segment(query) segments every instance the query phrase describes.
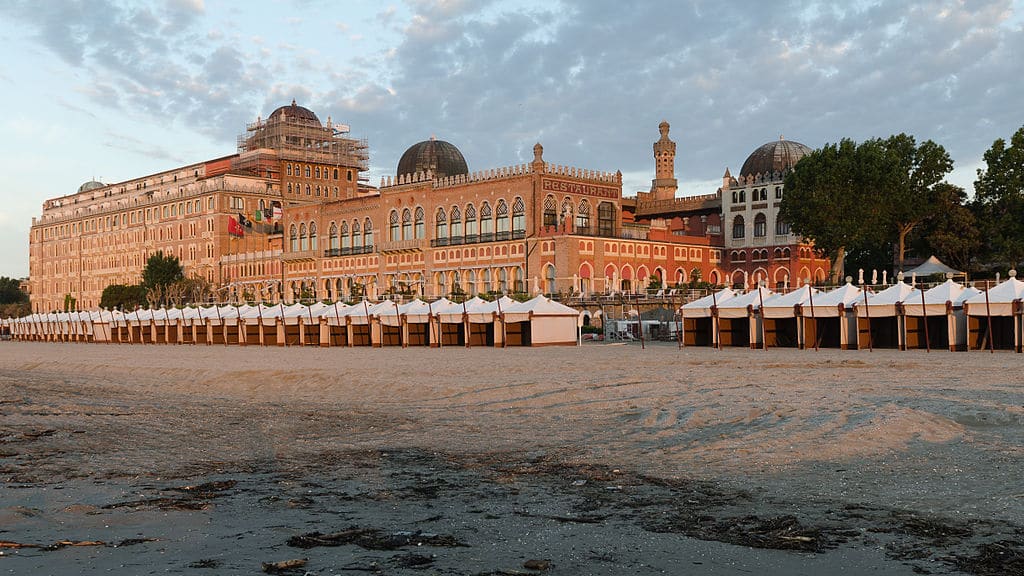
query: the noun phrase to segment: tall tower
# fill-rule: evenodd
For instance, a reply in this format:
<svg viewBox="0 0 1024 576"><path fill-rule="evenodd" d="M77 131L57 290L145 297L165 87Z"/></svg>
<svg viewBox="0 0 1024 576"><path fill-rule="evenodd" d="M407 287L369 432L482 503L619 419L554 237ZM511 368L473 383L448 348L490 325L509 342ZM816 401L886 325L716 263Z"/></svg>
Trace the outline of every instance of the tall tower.
<svg viewBox="0 0 1024 576"><path fill-rule="evenodd" d="M676 143L669 139L668 135L670 127L668 121L662 121L659 125L660 139L653 144L653 148L656 167L656 176L652 183L651 191L654 200L670 200L674 197L677 190L677 181L674 174L674 162L676 147Z"/></svg>

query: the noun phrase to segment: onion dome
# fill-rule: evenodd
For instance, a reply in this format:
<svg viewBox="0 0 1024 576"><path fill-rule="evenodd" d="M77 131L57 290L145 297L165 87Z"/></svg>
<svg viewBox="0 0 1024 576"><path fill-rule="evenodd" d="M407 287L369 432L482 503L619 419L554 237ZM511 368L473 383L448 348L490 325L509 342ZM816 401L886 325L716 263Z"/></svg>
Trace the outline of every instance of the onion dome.
<svg viewBox="0 0 1024 576"><path fill-rule="evenodd" d="M297 105L294 99L290 105L282 106L273 111L268 119L274 119L283 116L289 120L305 124L309 124L317 126L322 124L314 112L304 107Z"/></svg>
<svg viewBox="0 0 1024 576"><path fill-rule="evenodd" d="M794 141L786 141L781 136L779 140L767 143L759 147L748 156L741 169L740 175L746 177L758 175L770 175L776 173L781 173L793 167L799 160L812 151L809 147Z"/></svg>
<svg viewBox="0 0 1024 576"><path fill-rule="evenodd" d="M442 178L455 175L468 173L468 167L464 157L457 147L446 141L432 139L426 140L413 145L404 152L399 161L396 174L400 176L429 171L434 178Z"/></svg>
<svg viewBox="0 0 1024 576"><path fill-rule="evenodd" d="M93 180L83 183L78 189L78 193L86 192L88 191L105 187L106 185L101 182Z"/></svg>

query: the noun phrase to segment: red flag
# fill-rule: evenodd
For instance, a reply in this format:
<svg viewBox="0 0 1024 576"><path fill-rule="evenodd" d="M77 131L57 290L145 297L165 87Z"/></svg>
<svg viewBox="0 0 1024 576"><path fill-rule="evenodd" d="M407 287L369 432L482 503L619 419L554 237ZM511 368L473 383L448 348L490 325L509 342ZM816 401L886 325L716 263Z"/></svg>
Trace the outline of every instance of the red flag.
<svg viewBox="0 0 1024 576"><path fill-rule="evenodd" d="M228 233L231 235L240 237L244 236L244 229L240 223L233 217L229 216L228 229Z"/></svg>

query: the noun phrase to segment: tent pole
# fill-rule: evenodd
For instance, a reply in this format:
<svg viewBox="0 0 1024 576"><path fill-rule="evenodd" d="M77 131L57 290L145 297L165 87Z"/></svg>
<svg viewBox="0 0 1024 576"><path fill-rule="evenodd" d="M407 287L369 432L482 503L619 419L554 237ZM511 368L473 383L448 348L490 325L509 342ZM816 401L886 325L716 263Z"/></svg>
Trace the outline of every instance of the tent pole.
<svg viewBox="0 0 1024 576"><path fill-rule="evenodd" d="M811 285L808 280L809 303L810 305L812 325L814 326L814 348L817 353L819 350L819 341L815 315L814 311L813 296L813 289Z"/></svg>
<svg viewBox="0 0 1024 576"><path fill-rule="evenodd" d="M432 312L432 303L428 301L428 317L429 329L428 333L432 335L432 336L436 336L434 322L434 316ZM442 348L442 338L437 337L438 348ZM438 325L437 333L440 333L440 328ZM438 319L438 324L440 323Z"/></svg>
<svg viewBox="0 0 1024 576"><path fill-rule="evenodd" d="M714 347L721 351L721 337L720 330L715 329L716 325L720 326L720 324L716 322L718 312L716 292L713 286L711 292L713 304L711 319L712 324L711 326L712 336ZM718 334L718 339L714 340L716 333Z"/></svg>
<svg viewBox="0 0 1024 576"><path fill-rule="evenodd" d="M462 304L464 312L463 319L464 333L465 347L470 349L471 345L470 341L471 331L471 327L465 302L465 298L463 295L463 300Z"/></svg>
<svg viewBox="0 0 1024 576"><path fill-rule="evenodd" d="M340 326L340 314L338 308L338 302L336 299L334 303L334 307L336 314L336 321ZM329 326L329 345L332 345L333 338L330 336L332 332Z"/></svg>
<svg viewBox="0 0 1024 576"><path fill-rule="evenodd" d="M507 332L504 315L501 309L500 301L501 297L496 298L498 314L501 320L502 326L502 348L506 348ZM580 334L579 335L580 345L581 343L581 329L579 329Z"/></svg>
<svg viewBox="0 0 1024 576"><path fill-rule="evenodd" d="M637 294L636 304L636 308L638 316L638 322L639 334L642 350L645 350L645 344L643 327L642 320L642 315L640 309L639 294Z"/></svg>
<svg viewBox="0 0 1024 576"><path fill-rule="evenodd" d="M365 294L363 298L364 312L365 316L368 330L368 335L369 341L368 345L372 347L372 326L370 318L368 312L368 307L367 302Z"/></svg>
<svg viewBox="0 0 1024 576"><path fill-rule="evenodd" d="M681 296L679 305L675 309L676 316L677 338L677 345L680 350L684 347L684 341L682 331L682 322L683 322L681 309L682 303L682 298ZM671 299L672 303L675 304L674 299Z"/></svg>
<svg viewBox="0 0 1024 576"><path fill-rule="evenodd" d="M768 350L767 346L766 331L766 323L763 308L763 291L761 286L759 283L758 288L759 300L760 304L759 307L759 311L761 318L761 326L762 346L764 351Z"/></svg>
<svg viewBox="0 0 1024 576"><path fill-rule="evenodd" d="M398 301L393 300L394 307L396 311L396 318L398 322L399 334L399 343L402 348L408 347L403 336L403 331L402 320L397 302Z"/></svg>
<svg viewBox="0 0 1024 576"><path fill-rule="evenodd" d="M285 319L283 302L283 298L279 299L280 316L281 322L284 327L284 333L283 342L286 347L288 345L287 332L287 325ZM276 329L276 322L275 324L275 331ZM282 343L278 343L279 346Z"/></svg>
<svg viewBox="0 0 1024 576"><path fill-rule="evenodd" d="M868 305L867 292L867 288L866 286L862 288L864 291L864 296L865 314L868 326L868 340L869 352L873 352L873 346L871 329L870 314L870 310ZM858 340L859 338L859 327L858 329Z"/></svg>
<svg viewBox="0 0 1024 576"><path fill-rule="evenodd" d="M986 288L985 292L986 300L986 311L988 334L987 333L990 349L990 353L994 353L994 339L993 334L991 313L990 309L989 290L990 288L988 279L986 282Z"/></svg>
<svg viewBox="0 0 1024 576"><path fill-rule="evenodd" d="M926 307L925 295L923 289L921 289L921 294L922 308L924 328L926 344L926 352L930 354L930 339L927 322L928 318Z"/></svg>
<svg viewBox="0 0 1024 576"><path fill-rule="evenodd" d="M219 310L219 306L215 301L214 305L217 312L218 321L220 324L220 328L222 333L222 337L226 348L228 344L228 340L226 334L225 327Z"/></svg>
<svg viewBox="0 0 1024 576"><path fill-rule="evenodd" d="M309 315L310 326L313 326L313 319L312 314L311 307L307 307L308 317ZM305 332L308 340L309 337L308 332L309 331L304 329L304 334ZM307 345L309 345L308 342Z"/></svg>

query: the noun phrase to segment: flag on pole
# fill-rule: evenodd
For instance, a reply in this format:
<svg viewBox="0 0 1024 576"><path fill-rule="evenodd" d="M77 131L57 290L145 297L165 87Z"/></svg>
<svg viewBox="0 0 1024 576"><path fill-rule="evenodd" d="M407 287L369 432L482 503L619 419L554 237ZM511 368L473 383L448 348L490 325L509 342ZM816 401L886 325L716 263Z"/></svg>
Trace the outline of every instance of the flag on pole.
<svg viewBox="0 0 1024 576"><path fill-rule="evenodd" d="M242 213L238 213L238 221L240 225L248 228L252 228L252 222Z"/></svg>
<svg viewBox="0 0 1024 576"><path fill-rule="evenodd" d="M229 235L241 237L244 236L244 229L242 225L233 217L229 217L228 230Z"/></svg>

